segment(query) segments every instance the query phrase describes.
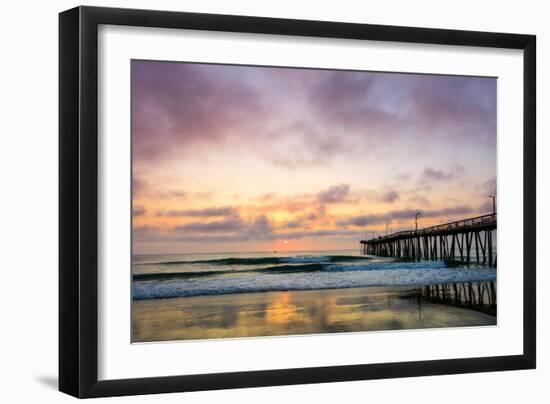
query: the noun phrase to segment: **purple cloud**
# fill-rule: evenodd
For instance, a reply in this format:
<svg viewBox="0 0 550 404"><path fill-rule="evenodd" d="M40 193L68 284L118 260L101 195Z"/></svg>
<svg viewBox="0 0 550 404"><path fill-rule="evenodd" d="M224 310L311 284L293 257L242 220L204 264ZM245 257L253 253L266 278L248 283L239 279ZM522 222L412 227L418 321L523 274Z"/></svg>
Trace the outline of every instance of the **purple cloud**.
<svg viewBox="0 0 550 404"><path fill-rule="evenodd" d="M489 195L496 195L497 189L497 181L496 177L492 177L483 184L483 188L485 192Z"/></svg>
<svg viewBox="0 0 550 404"><path fill-rule="evenodd" d="M260 217L255 218L253 222L249 225L244 234L251 239L256 238L261 238L273 233L274 229L273 227L265 215L258 216Z"/></svg>
<svg viewBox="0 0 550 404"><path fill-rule="evenodd" d="M171 229L168 238L172 239L175 237L180 240L202 240L211 235L215 237L228 237L228 240L243 240L266 239L270 237L275 230L265 215L261 215L248 222L239 217L222 220L203 223L199 222L176 226Z"/></svg>
<svg viewBox="0 0 550 404"><path fill-rule="evenodd" d="M336 225L343 226L349 226L364 227L374 225L384 224L393 220L409 220L413 221L415 216L416 212L421 211L421 217L432 218L470 214L476 211L473 207L463 205L448 208L428 210L423 210L407 209L391 211L384 214L376 214L362 215L338 221Z"/></svg>
<svg viewBox="0 0 550 404"><path fill-rule="evenodd" d="M449 180L454 179L461 175L465 170L464 166L458 165L454 165L451 170L446 172L440 169L436 169L431 167L425 167L423 173L422 171L421 179L428 182L440 182Z"/></svg>
<svg viewBox="0 0 550 404"><path fill-rule="evenodd" d="M276 232L267 219L263 215L250 222L235 223L219 222L215 222L209 226L188 225L175 227L168 231L163 232L159 229L151 226L144 226L135 233L135 241L171 241L194 242L233 242L237 241L299 239L314 237L332 237L337 236L355 238L363 233L358 230L337 229L317 230L301 230L281 232Z"/></svg>
<svg viewBox="0 0 550 404"><path fill-rule="evenodd" d="M312 221L316 220L318 217L318 215L314 213L311 213L307 214L304 218L305 220Z"/></svg>
<svg viewBox="0 0 550 404"><path fill-rule="evenodd" d="M320 192L317 196L318 200L321 204L325 204L338 203L346 201L349 195L350 189L350 184L340 184L338 185L334 185L330 187L326 190Z"/></svg>
<svg viewBox="0 0 550 404"><path fill-rule="evenodd" d="M379 85L379 81L383 76L365 72L337 71L327 72L323 79L310 91L310 101L313 109L316 113L318 118L331 125L347 130L367 130L369 134L377 133L381 136L386 132L388 123L394 121L395 114L383 108L382 104L373 100L377 96L375 88Z"/></svg>
<svg viewBox="0 0 550 404"><path fill-rule="evenodd" d="M496 143L496 79L460 76L426 75L336 71L327 76L312 89L310 97L313 110L317 113L316 117L330 127L337 128L348 138L353 137L356 143L360 138L367 147L379 146L391 140L407 141L413 144L438 141L457 143L467 141L473 141L493 147Z"/></svg>
<svg viewBox="0 0 550 404"><path fill-rule="evenodd" d="M298 228L303 227L303 225L300 221L296 220L294 220L292 221L286 222L283 226L284 228L289 229L294 229Z"/></svg>
<svg viewBox="0 0 550 404"><path fill-rule="evenodd" d="M133 153L136 161L156 159L176 149L193 144L224 141L237 127L242 130L246 126L250 130L251 117L261 116L264 110L258 93L247 83L245 71L239 75L239 69L246 70L235 66L229 67L214 65L144 61L132 61L132 67Z"/></svg>
<svg viewBox="0 0 550 404"><path fill-rule="evenodd" d="M188 197L188 193L184 191L178 190L173 190L169 191L161 192L157 195L162 198L170 198L185 199Z"/></svg>
<svg viewBox="0 0 550 404"><path fill-rule="evenodd" d="M144 206L138 205L137 206L133 206L133 211L132 213L134 217L137 217L145 215L147 211Z"/></svg>
<svg viewBox="0 0 550 404"><path fill-rule="evenodd" d="M454 174L452 172L446 173L441 170L438 170L430 167L426 167L423 172L422 174L422 178L426 180L442 181L447 180L453 178Z"/></svg>
<svg viewBox="0 0 550 404"><path fill-rule="evenodd" d="M399 194L395 191L391 190L393 191L388 191L383 194L380 199L383 202L388 203L392 203L398 200L399 198Z"/></svg>
<svg viewBox="0 0 550 404"><path fill-rule="evenodd" d="M244 229L246 225L242 219L238 218L233 218L224 220L202 223L193 223L182 225L177 226L172 229L176 231L182 233L227 233L238 232Z"/></svg>
<svg viewBox="0 0 550 404"><path fill-rule="evenodd" d="M496 143L496 79L475 77L299 69L143 61L132 61L132 100L133 122L132 127L134 162L138 165L156 161L178 151L185 153L205 145L218 145L236 142L276 165L283 168L310 167L325 164L336 156L352 152L367 153L382 147L391 147L391 140L412 147L425 143L458 144L473 143L493 147ZM268 154L265 147L267 141L270 145Z"/></svg>
<svg viewBox="0 0 550 404"><path fill-rule="evenodd" d="M231 207L220 207L216 208L210 208L190 210L163 210L157 211L156 216L176 217L206 217L229 216L235 216L239 213L235 208Z"/></svg>
<svg viewBox="0 0 550 404"><path fill-rule="evenodd" d="M142 195L147 187L146 183L135 175L133 175L132 180L132 193L134 198Z"/></svg>

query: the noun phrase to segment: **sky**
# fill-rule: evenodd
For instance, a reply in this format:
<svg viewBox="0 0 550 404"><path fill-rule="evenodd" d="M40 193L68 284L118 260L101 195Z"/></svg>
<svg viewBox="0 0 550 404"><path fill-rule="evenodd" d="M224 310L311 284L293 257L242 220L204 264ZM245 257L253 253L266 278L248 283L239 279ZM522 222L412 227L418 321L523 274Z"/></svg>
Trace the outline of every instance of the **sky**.
<svg viewBox="0 0 550 404"><path fill-rule="evenodd" d="M492 200L487 196L496 193L496 79L477 77L186 63L133 60L132 65L132 176L133 242L134 254L359 249L359 240L415 227L414 214L420 211L419 228L492 212Z"/></svg>

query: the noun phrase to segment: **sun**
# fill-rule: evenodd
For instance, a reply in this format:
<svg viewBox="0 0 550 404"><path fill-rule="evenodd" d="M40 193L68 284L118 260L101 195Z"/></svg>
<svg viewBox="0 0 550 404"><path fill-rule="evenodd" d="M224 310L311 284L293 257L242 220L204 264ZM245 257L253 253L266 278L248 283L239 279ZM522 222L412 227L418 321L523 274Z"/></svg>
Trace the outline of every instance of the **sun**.
<svg viewBox="0 0 550 404"><path fill-rule="evenodd" d="M288 240L284 240L283 242L284 244L288 244Z"/></svg>

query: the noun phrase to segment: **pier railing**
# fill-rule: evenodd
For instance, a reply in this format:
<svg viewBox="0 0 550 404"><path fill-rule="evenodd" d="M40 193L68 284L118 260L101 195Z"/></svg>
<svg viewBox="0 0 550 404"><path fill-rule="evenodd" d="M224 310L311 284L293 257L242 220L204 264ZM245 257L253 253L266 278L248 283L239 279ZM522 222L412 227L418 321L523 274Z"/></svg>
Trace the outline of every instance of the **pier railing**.
<svg viewBox="0 0 550 404"><path fill-rule="evenodd" d="M391 240L421 236L454 234L452 233L478 229L480 230L491 229L496 229L497 221L497 214L494 213L447 223L437 225L417 230L407 230L393 233L386 236L375 237L368 240L361 240L361 244L373 242L375 243L387 240Z"/></svg>

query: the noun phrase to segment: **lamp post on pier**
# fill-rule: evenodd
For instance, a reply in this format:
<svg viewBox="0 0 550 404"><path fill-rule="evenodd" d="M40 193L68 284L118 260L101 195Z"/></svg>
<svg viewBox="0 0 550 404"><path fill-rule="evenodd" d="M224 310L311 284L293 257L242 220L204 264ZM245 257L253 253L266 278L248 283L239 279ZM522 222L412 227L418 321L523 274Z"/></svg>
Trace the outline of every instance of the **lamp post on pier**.
<svg viewBox="0 0 550 404"><path fill-rule="evenodd" d="M420 212L416 212L415 215L415 231L418 231L418 216L422 215L421 214Z"/></svg>
<svg viewBox="0 0 550 404"><path fill-rule="evenodd" d="M492 198L493 206L493 214L497 213L496 212L496 205L495 198L496 200L496 195L488 195L489 198Z"/></svg>

